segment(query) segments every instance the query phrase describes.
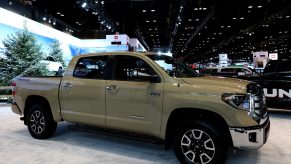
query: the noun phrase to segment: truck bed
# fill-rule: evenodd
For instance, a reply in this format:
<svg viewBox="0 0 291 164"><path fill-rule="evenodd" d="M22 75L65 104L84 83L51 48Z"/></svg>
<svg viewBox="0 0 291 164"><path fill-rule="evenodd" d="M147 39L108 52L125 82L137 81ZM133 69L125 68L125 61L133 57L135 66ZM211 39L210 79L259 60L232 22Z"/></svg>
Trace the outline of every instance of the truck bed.
<svg viewBox="0 0 291 164"><path fill-rule="evenodd" d="M62 77L56 77L52 76L54 77L17 77L13 79L13 82L17 84L15 85L13 91L14 89L15 93L13 101L16 102L21 110L24 110L25 104L26 100L30 97L33 96L37 96L42 97L46 99L50 105L55 104L52 106L50 106L52 110L53 114L59 114L60 112L59 99L59 88ZM21 111L22 115L24 111Z"/></svg>

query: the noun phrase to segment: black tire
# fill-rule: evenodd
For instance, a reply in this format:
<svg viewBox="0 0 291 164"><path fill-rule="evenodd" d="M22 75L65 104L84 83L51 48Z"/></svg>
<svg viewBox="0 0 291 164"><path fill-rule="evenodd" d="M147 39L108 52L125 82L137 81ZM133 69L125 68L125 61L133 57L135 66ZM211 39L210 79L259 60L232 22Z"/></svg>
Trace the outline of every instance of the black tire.
<svg viewBox="0 0 291 164"><path fill-rule="evenodd" d="M50 137L54 134L56 130L57 124L53 119L51 115L51 114L48 113L42 105L36 104L30 107L26 118L27 120L27 126L30 133L33 138L38 139L46 139Z"/></svg>
<svg viewBox="0 0 291 164"><path fill-rule="evenodd" d="M186 121L181 124L177 129L174 135L173 139L174 150L177 157L182 164L189 164L194 163L194 164L198 163L217 164L224 163L227 150L227 145L224 140L223 137L215 127L208 123L204 121L196 121Z"/></svg>

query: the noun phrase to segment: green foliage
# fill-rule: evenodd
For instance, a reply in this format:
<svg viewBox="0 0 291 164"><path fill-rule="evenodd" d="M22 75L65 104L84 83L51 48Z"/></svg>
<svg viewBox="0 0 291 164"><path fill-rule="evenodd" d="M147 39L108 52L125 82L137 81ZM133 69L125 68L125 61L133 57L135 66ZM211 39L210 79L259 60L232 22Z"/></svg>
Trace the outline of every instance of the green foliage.
<svg viewBox="0 0 291 164"><path fill-rule="evenodd" d="M41 63L41 61L43 58L43 54L41 50L41 45L38 44L34 36L29 32L25 29L26 30L16 32L16 33L9 35L3 40L3 44L5 48L4 57L5 59L1 61L0 66L0 83L5 86L10 85L12 79L17 76L21 75L30 76L43 76L47 74L48 70L45 64Z"/></svg>
<svg viewBox="0 0 291 164"><path fill-rule="evenodd" d="M54 58L56 62L60 62L63 66L64 68L65 66L65 62L63 58L63 52L61 48L60 49L61 43L60 45L59 41L55 40L57 41L54 41L51 45L50 51L48 55Z"/></svg>

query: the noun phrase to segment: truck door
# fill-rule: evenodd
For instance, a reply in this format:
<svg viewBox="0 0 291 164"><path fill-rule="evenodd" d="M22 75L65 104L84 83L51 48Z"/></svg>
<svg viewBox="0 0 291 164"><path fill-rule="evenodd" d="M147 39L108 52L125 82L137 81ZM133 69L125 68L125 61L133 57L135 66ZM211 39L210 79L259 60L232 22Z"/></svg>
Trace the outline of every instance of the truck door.
<svg viewBox="0 0 291 164"><path fill-rule="evenodd" d="M115 67L114 80L108 80L106 84L106 121L107 127L122 130L139 133L159 136L160 130L162 112L163 94L163 83L158 81L154 82L150 82L150 78L157 77L159 80L161 76L151 67L149 63L142 59L134 56L120 55L115 55Z"/></svg>
<svg viewBox="0 0 291 164"><path fill-rule="evenodd" d="M107 61L108 56L93 56L91 57L87 57L81 58L71 62L72 63L76 63L76 65L72 64L72 68L68 68L68 70L62 81L60 88L60 92L61 112L64 120L71 122L75 122L87 124L92 125L105 126L105 87L106 81L104 77L106 69Z"/></svg>

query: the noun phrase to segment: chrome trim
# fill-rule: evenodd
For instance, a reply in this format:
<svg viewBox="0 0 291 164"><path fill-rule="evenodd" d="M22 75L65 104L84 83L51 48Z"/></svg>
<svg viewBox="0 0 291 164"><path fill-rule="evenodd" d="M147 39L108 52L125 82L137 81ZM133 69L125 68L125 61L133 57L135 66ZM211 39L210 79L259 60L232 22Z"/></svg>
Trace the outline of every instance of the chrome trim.
<svg viewBox="0 0 291 164"><path fill-rule="evenodd" d="M255 108L259 108L263 106L264 104L265 106L265 102L263 101L259 102L255 102Z"/></svg>
<svg viewBox="0 0 291 164"><path fill-rule="evenodd" d="M270 129L269 131L270 122L268 118L264 119L262 119L260 123L262 123L261 126L258 127L253 129L251 128L243 128L234 127L236 128L230 127L229 130L232 138L233 144L233 145L235 148L244 149L256 149L261 147L267 140L269 135ZM250 133L255 133L256 135L256 141L254 142L250 141L249 137Z"/></svg>
<svg viewBox="0 0 291 164"><path fill-rule="evenodd" d="M130 115L129 118L133 119L137 119L144 120L146 119L146 117L137 115Z"/></svg>

